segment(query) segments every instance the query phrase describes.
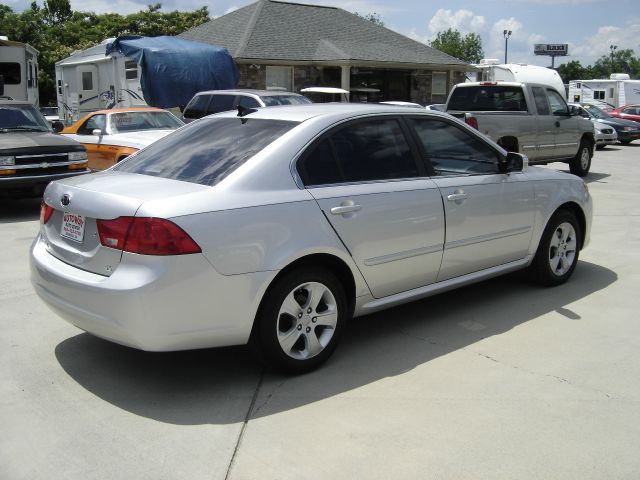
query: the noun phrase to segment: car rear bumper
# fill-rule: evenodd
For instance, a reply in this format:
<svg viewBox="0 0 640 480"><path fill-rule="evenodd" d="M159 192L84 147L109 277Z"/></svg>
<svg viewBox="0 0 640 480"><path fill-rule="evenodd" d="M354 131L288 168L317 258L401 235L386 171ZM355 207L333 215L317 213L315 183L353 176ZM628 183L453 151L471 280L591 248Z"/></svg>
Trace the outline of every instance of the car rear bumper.
<svg viewBox="0 0 640 480"><path fill-rule="evenodd" d="M219 275L201 254L159 257L124 253L122 261L111 276L107 277L84 271L61 261L48 252L44 241L38 235L31 248L31 281L39 297L62 318L81 329L97 336L117 343L147 351L170 351L243 344L248 341L259 300L275 272L265 272L229 276Z"/></svg>

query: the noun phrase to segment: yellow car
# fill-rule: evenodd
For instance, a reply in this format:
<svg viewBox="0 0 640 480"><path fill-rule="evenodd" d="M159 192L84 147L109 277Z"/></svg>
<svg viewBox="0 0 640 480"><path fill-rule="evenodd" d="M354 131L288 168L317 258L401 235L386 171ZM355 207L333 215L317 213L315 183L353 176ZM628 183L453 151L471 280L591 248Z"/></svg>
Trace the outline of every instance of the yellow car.
<svg viewBox="0 0 640 480"><path fill-rule="evenodd" d="M86 147L88 156L89 166L92 170L102 170L108 168L156 140L165 136L185 124L168 111L151 107L139 108L116 109L95 111L87 115L72 125L62 130L61 134L78 141Z"/></svg>

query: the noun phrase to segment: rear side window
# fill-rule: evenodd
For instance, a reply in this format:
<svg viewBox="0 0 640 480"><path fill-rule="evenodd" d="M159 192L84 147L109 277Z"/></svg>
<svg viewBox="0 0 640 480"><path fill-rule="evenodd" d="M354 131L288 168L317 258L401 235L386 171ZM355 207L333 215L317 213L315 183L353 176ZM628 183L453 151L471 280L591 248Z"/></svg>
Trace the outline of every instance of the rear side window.
<svg viewBox="0 0 640 480"><path fill-rule="evenodd" d="M308 104L312 103L309 99L301 95L274 95L270 96L263 96L262 100L266 106L287 105L291 105Z"/></svg>
<svg viewBox="0 0 640 480"><path fill-rule="evenodd" d="M333 132L322 142L313 148L298 164L298 170L302 180L306 186L353 182L374 181L418 177L418 171L414 158L398 121L394 119L377 119L357 122Z"/></svg>
<svg viewBox="0 0 640 480"><path fill-rule="evenodd" d="M540 87L532 87L532 90L536 106L537 111L539 115L551 115L551 110L549 106L548 100L544 89Z"/></svg>
<svg viewBox="0 0 640 480"><path fill-rule="evenodd" d="M235 95L213 95L210 103L207 110L207 114L212 114L232 110L234 109L234 105Z"/></svg>
<svg viewBox="0 0 640 480"><path fill-rule="evenodd" d="M247 108L256 108L261 107L260 103L255 99L252 97L244 96L240 96L239 98L238 105Z"/></svg>
<svg viewBox="0 0 640 480"><path fill-rule="evenodd" d="M206 115L206 110L210 99L210 95L196 95L192 100L187 106L183 114L184 118L193 119L198 119Z"/></svg>
<svg viewBox="0 0 640 480"><path fill-rule="evenodd" d="M113 170L161 177L212 186L216 184L257 153L291 129L296 126L297 122L241 118L208 118L191 124L155 142L143 150L115 166Z"/></svg>
<svg viewBox="0 0 640 480"><path fill-rule="evenodd" d="M508 86L481 85L469 87L459 87L454 90L447 106L448 110L483 111L527 111L527 107L523 92L521 87L513 86Z"/></svg>

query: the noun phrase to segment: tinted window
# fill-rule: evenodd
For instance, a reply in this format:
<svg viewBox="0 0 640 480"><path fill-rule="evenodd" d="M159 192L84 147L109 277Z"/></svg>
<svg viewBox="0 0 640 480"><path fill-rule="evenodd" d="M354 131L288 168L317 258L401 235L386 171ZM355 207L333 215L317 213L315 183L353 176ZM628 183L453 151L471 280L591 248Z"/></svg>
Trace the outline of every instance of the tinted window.
<svg viewBox="0 0 640 480"><path fill-rule="evenodd" d="M154 176L213 186L261 150L298 124L295 122L240 118L208 118L199 122L195 122L180 130L159 140L116 166L115 170Z"/></svg>
<svg viewBox="0 0 640 480"><path fill-rule="evenodd" d="M393 119L381 119L354 123L330 134L327 140L319 145L305 156L299 165L299 172L305 185L316 185L336 183L369 181L408 178L418 176L416 164L398 121Z"/></svg>
<svg viewBox="0 0 640 480"><path fill-rule="evenodd" d="M0 73L4 78L4 83L8 85L21 83L21 71L19 63L9 62L0 62Z"/></svg>
<svg viewBox="0 0 640 480"><path fill-rule="evenodd" d="M527 107L522 88L513 86L505 86L481 85L470 87L460 87L455 89L448 104L448 110L487 111L527 111Z"/></svg>
<svg viewBox="0 0 640 480"><path fill-rule="evenodd" d="M440 120L426 119L412 119L411 122L432 165L436 175L481 174L498 172L498 153L476 137L456 126Z"/></svg>
<svg viewBox="0 0 640 480"><path fill-rule="evenodd" d="M303 96L299 95L273 95L269 96L260 97L266 106L287 105L291 105L308 104L312 103L309 99Z"/></svg>
<svg viewBox="0 0 640 480"><path fill-rule="evenodd" d="M49 124L38 110L31 105L6 105L0 105L0 129L32 129L46 131L50 130Z"/></svg>
<svg viewBox="0 0 640 480"><path fill-rule="evenodd" d="M198 119L206 115L206 110L210 99L210 95L196 95L187 106L183 114L184 118L194 119Z"/></svg>
<svg viewBox="0 0 640 480"><path fill-rule="evenodd" d="M550 115L551 111L549 105L546 94L544 89L540 87L532 87L532 90L536 106L537 111L539 115Z"/></svg>
<svg viewBox="0 0 640 480"><path fill-rule="evenodd" d="M254 108L261 107L260 103L255 99L252 97L240 96L239 98L238 105L247 108Z"/></svg>
<svg viewBox="0 0 640 480"><path fill-rule="evenodd" d="M234 109L234 105L235 95L213 95L210 103L207 110L207 114L217 113L232 110Z"/></svg>

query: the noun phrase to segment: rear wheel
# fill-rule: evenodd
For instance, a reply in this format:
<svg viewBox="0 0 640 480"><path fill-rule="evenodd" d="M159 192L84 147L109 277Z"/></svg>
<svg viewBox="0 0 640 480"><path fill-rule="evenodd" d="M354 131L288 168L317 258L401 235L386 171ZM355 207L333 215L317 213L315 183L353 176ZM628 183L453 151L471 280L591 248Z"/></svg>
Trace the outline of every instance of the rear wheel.
<svg viewBox="0 0 640 480"><path fill-rule="evenodd" d="M627 145L631 143L631 141L629 140L620 140L620 143L623 145Z"/></svg>
<svg viewBox="0 0 640 480"><path fill-rule="evenodd" d="M580 143L579 149L576 155L569 162L571 173L578 176L583 177L587 175L590 169L592 154L592 144L588 141L583 139Z"/></svg>
<svg viewBox="0 0 640 480"><path fill-rule="evenodd" d="M257 317L255 329L251 341L260 354L267 366L289 373L303 373L315 369L328 359L337 346L347 315L347 304L343 287L338 280L330 271L317 267L307 267L292 271L280 278L269 290Z"/></svg>
<svg viewBox="0 0 640 480"><path fill-rule="evenodd" d="M566 210L559 210L550 219L543 234L530 270L534 279L543 285L552 286L562 284L570 278L577 264L582 235L579 225L574 215Z"/></svg>

